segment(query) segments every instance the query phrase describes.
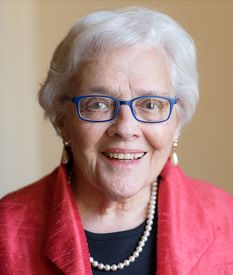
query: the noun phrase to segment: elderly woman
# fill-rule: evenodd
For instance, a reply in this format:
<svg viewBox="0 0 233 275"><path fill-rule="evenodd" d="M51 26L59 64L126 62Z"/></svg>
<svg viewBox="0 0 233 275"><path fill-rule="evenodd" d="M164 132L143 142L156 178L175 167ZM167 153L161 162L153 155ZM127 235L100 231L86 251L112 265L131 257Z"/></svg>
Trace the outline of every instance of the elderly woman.
<svg viewBox="0 0 233 275"><path fill-rule="evenodd" d="M109 271L119 275L182 274L233 274L233 200L231 196L207 183L191 179L185 176L177 165L176 149L181 128L193 115L198 98L198 80L196 66L195 48L192 40L183 28L166 15L148 9L132 7L115 11L101 11L90 14L77 22L57 48L53 56L47 78L39 93L39 100L47 115L62 138L64 145L61 165L49 175L35 183L3 198L0 203L0 274L75 274L79 275L104 274Z"/></svg>

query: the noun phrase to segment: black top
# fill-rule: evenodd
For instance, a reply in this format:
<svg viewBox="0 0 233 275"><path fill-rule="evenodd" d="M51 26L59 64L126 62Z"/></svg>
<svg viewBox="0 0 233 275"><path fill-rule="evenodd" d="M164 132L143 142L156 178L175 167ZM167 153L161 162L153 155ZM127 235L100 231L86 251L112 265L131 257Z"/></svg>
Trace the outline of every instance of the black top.
<svg viewBox="0 0 233 275"><path fill-rule="evenodd" d="M92 257L100 263L112 265L122 262L130 256L135 249L144 231L146 223L145 221L144 223L137 227L133 229L125 231L113 233L101 234L85 231L88 242L89 250ZM148 239L142 251L133 263L123 269L112 272L109 274L120 275L155 275L156 269L156 238L157 218L155 218L152 230ZM93 275L98 275L103 274L107 275L109 272L92 267Z"/></svg>

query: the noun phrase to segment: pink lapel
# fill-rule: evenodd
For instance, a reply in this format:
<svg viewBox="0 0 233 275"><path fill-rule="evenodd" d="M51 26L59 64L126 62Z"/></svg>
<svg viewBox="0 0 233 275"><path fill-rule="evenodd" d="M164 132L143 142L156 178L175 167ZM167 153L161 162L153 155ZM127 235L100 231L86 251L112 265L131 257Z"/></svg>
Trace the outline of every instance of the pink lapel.
<svg viewBox="0 0 233 275"><path fill-rule="evenodd" d="M178 167L172 167L172 166L169 160L161 174L161 179L158 197L158 216L157 269L157 275L190 274L205 253L211 246L220 233L220 228L212 221L199 197L192 194L196 194L192 190L192 183L183 174Z"/></svg>
<svg viewBox="0 0 233 275"><path fill-rule="evenodd" d="M66 274L73 275L91 275L92 273L89 261L89 256L88 247L85 235L75 203L71 193L71 189L67 182L66 167L62 165L59 169L57 177L57 182L54 182L55 186L52 201L51 218L48 231L46 253L52 262L62 271Z"/></svg>

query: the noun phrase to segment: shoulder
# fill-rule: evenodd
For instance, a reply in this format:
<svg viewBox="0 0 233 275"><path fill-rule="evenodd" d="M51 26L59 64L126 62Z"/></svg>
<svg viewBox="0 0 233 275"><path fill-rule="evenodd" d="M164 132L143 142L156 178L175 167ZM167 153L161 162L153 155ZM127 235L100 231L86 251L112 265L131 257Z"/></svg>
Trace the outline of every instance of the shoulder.
<svg viewBox="0 0 233 275"><path fill-rule="evenodd" d="M48 229L48 225L51 218L52 199L58 176L58 168L49 175L43 178L38 181L18 190L7 195L0 200L0 263L0 273L9 274L35 274L32 272L36 270L41 271L41 274L51 274L47 269L47 259L43 257L46 244L46 238Z"/></svg>
<svg viewBox="0 0 233 275"><path fill-rule="evenodd" d="M225 207L229 208L230 206L233 211L233 195L232 195L228 193L220 187L206 181L196 179L183 175L184 182L193 193L194 195L199 197L199 199L203 201L206 205L213 206L218 206Z"/></svg>
<svg viewBox="0 0 233 275"><path fill-rule="evenodd" d="M185 175L181 168L178 166L172 166L170 162L168 161L163 170L161 175L166 181L170 182L169 186L176 189L178 188L180 192L186 201L194 201L199 204L200 207L207 209L211 213L219 215L225 216L229 214L233 218L233 196L222 189L209 182L193 178ZM174 192L178 192L175 189Z"/></svg>
<svg viewBox="0 0 233 275"><path fill-rule="evenodd" d="M233 221L233 196L225 191L221 188L209 182L201 180L186 176L178 166L177 171L180 177L182 188L186 190L187 197L190 199L194 199L200 203L204 209L208 212L210 216L217 218L220 220L226 219Z"/></svg>
<svg viewBox="0 0 233 275"><path fill-rule="evenodd" d="M3 197L0 201L0 212L1 222L7 225L12 225L18 221L20 217L24 216L24 218L31 217L31 213L37 213L35 216L43 210L43 208L47 207L50 203L51 198L50 198L56 179L58 169L55 169L52 173L33 183L29 185L11 193Z"/></svg>

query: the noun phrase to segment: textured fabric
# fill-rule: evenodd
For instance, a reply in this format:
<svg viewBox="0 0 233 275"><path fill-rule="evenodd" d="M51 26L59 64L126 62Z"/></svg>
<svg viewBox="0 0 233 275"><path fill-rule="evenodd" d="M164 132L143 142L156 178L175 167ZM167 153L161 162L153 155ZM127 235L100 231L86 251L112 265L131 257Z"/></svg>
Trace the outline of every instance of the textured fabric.
<svg viewBox="0 0 233 275"><path fill-rule="evenodd" d="M33 184L3 198L0 202L0 275L20 274L27 275L65 274L88 275L92 274L89 258L88 246L80 217L67 180L66 168L60 165L52 174ZM233 197L209 184L186 177L178 167L172 167L169 160L162 172L158 196L157 260L157 275L184 275L189 274L196 275L203 274L220 275L225 274L229 275L233 274Z"/></svg>

